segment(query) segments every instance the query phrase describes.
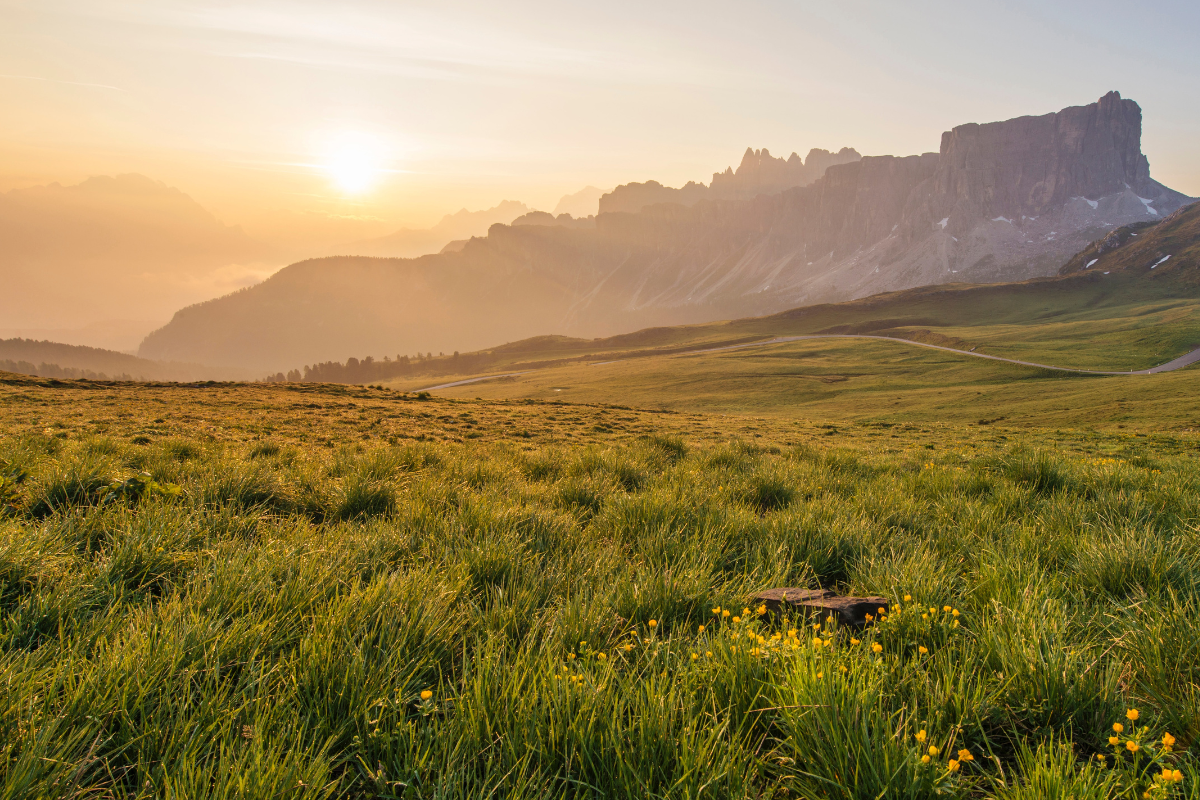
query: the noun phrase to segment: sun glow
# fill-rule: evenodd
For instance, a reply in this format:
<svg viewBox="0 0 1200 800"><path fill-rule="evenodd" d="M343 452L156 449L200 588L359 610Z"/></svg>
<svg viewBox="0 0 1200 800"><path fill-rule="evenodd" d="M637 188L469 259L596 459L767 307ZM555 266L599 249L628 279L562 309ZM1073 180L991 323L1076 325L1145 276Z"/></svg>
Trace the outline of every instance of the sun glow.
<svg viewBox="0 0 1200 800"><path fill-rule="evenodd" d="M327 147L323 166L337 187L346 195L361 195L373 188L386 171L386 156L381 142L369 134L346 132L331 139Z"/></svg>

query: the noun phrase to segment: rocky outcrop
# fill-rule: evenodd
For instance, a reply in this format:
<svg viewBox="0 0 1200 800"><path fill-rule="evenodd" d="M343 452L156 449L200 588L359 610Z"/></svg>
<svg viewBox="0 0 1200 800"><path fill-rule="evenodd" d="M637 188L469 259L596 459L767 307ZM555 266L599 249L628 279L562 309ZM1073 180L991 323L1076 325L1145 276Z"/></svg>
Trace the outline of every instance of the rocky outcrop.
<svg viewBox="0 0 1200 800"><path fill-rule="evenodd" d="M861 627L887 614L891 604L886 598L875 596L860 597L840 595L830 590L814 590L801 587L788 587L760 591L750 596L747 603L775 616L783 617L790 615L821 623L831 620L844 627Z"/></svg>
<svg viewBox="0 0 1200 800"><path fill-rule="evenodd" d="M837 153L813 148L803 161L794 151L788 159L773 157L766 148L757 150L748 147L736 171L731 167L722 172L714 173L710 186L692 181L678 189L664 186L656 181L621 185L600 198L599 213L636 213L651 205L670 203L690 206L702 200L746 200L762 194L775 194L790 188L809 185L823 176L830 166L858 161L861 157L853 148L844 148Z"/></svg>
<svg viewBox="0 0 1200 800"><path fill-rule="evenodd" d="M671 190L653 182L627 185L605 197L650 199L682 192L703 195L688 202L650 201L636 213L610 210L584 222L534 214L520 225L493 225L486 236L469 240L457 251L416 259L331 259L294 264L262 284L232 296L181 311L171 323L145 340L140 355L158 359L247 366L272 372L355 353L470 350L540 334L609 335L647 327L749 316L932 284L1005 282L1053 275L1075 254L1117 227L1162 219L1189 199L1153 181L1140 147L1140 109L1112 92L1096 103L1043 116L955 128L943 136L940 152L908 157L868 157L829 166L812 184L744 197L710 196L735 191L723 180ZM796 161L750 150L734 175L744 188L797 177ZM816 169L825 155L808 156Z"/></svg>

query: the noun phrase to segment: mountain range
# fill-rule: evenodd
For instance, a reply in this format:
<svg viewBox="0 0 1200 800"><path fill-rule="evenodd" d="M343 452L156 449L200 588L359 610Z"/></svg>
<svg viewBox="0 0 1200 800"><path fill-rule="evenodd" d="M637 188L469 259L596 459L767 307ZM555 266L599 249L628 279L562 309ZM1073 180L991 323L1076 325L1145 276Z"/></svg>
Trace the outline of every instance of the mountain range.
<svg viewBox="0 0 1200 800"><path fill-rule="evenodd" d="M600 201L600 213L587 224L492 225L486 237L470 239L459 250L413 259L327 258L298 262L254 287L179 311L168 325L147 337L139 352L143 357L277 370L364 353L466 350L547 333L594 337L647 327L741 317L936 283L1012 281L1055 274L1071 256L1117 227L1163 218L1190 200L1153 180L1140 146L1141 108L1113 91L1094 103L1034 117L960 126L942 135L939 152L905 157L863 157L830 166L813 182L751 197L726 197L706 186L700 199L644 205L635 211L611 211L606 198L632 196L621 186ZM732 177L761 162L772 175L781 172L778 158L752 150Z"/></svg>
<svg viewBox="0 0 1200 800"><path fill-rule="evenodd" d="M264 264L273 257L269 248L247 236L240 228L225 225L183 192L137 174L94 178L72 186L53 184L0 193L0 327L0 336L43 334L65 339L82 331L110 347L133 349L146 333L166 320L181 306L216 296L258 281L272 270Z"/></svg>
<svg viewBox="0 0 1200 800"><path fill-rule="evenodd" d="M464 208L455 213L446 215L433 227L426 229L401 229L385 236L348 243L333 248L339 255L355 255L410 258L438 252L450 242L485 235L490 226L497 223L508 224L533 210L521 202L506 200L489 209L471 212Z"/></svg>
<svg viewBox="0 0 1200 800"><path fill-rule="evenodd" d="M598 213L638 212L650 205L669 203L691 206L702 200L745 200L761 194L774 194L790 188L809 185L823 176L829 167L861 160L860 154L852 148L844 148L836 153L814 148L803 161L794 151L788 159L773 157L766 148L759 150L747 148L737 169L728 168L723 172L714 173L710 184L691 182L680 188L666 187L656 181L625 184L599 198Z"/></svg>

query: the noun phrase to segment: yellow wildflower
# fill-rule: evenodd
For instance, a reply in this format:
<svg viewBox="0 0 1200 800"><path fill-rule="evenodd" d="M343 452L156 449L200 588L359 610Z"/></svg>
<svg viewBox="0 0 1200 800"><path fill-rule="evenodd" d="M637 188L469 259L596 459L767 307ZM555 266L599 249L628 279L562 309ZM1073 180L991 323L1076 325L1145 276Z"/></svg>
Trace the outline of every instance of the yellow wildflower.
<svg viewBox="0 0 1200 800"><path fill-rule="evenodd" d="M852 645L856 645L860 643L860 640L856 638L851 638L851 641L850 639Z"/></svg>
<svg viewBox="0 0 1200 800"><path fill-rule="evenodd" d="M606 654L603 652L599 652L596 657L600 660L606 660L607 658Z"/></svg>
<svg viewBox="0 0 1200 800"><path fill-rule="evenodd" d="M817 673L816 676L819 679L823 679L823 671Z"/></svg>
<svg viewBox="0 0 1200 800"><path fill-rule="evenodd" d="M696 660L698 659L698 654L694 653L691 653L691 660L695 661Z"/></svg>
<svg viewBox="0 0 1200 800"><path fill-rule="evenodd" d="M1176 741L1175 737L1174 737L1168 732L1163 735L1162 739L1162 743L1165 749L1169 749L1172 748Z"/></svg>
<svg viewBox="0 0 1200 800"><path fill-rule="evenodd" d="M952 616L956 617L960 617L960 612L956 609L955 608L952 612Z"/></svg>
<svg viewBox="0 0 1200 800"><path fill-rule="evenodd" d="M871 648L874 653L880 653L883 648L881 644L877 643L873 643Z"/></svg>
<svg viewBox="0 0 1200 800"><path fill-rule="evenodd" d="M757 610L757 614L761 616L765 614L767 610L767 606L764 604L759 606Z"/></svg>
<svg viewBox="0 0 1200 800"><path fill-rule="evenodd" d="M919 646L918 650L919 654L924 655L928 654L928 648L924 646Z"/></svg>
<svg viewBox="0 0 1200 800"><path fill-rule="evenodd" d="M748 616L751 614L751 610L748 608L744 608L742 614L742 616Z"/></svg>
<svg viewBox="0 0 1200 800"><path fill-rule="evenodd" d="M1125 714L1126 718L1131 721L1135 721L1139 718L1139 713L1137 709L1130 709Z"/></svg>
<svg viewBox="0 0 1200 800"><path fill-rule="evenodd" d="M721 614L722 610L719 606L712 609L712 614L717 615Z"/></svg>
<svg viewBox="0 0 1200 800"><path fill-rule="evenodd" d="M925 729L921 729L915 736L916 741L920 743L924 743L927 737L927 733Z"/></svg>
<svg viewBox="0 0 1200 800"><path fill-rule="evenodd" d="M700 625L699 627L698 625L698 633L702 634L703 633L705 632L705 627L704 625Z"/></svg>
<svg viewBox="0 0 1200 800"><path fill-rule="evenodd" d="M1135 753L1140 749L1138 744L1132 740L1128 740L1125 746L1128 751Z"/></svg>
<svg viewBox="0 0 1200 800"><path fill-rule="evenodd" d="M1116 736L1111 736L1107 739L1110 745L1115 746L1119 744L1119 738Z"/></svg>
<svg viewBox="0 0 1200 800"><path fill-rule="evenodd" d="M1172 778L1173 782L1180 783L1183 779L1183 774L1179 769L1175 769L1172 774Z"/></svg>
<svg viewBox="0 0 1200 800"><path fill-rule="evenodd" d="M957 754L958 761L970 761L974 760L973 755L966 749L960 749Z"/></svg>
<svg viewBox="0 0 1200 800"><path fill-rule="evenodd" d="M950 772L955 772L959 770L960 764L958 760L951 759L948 763L947 767Z"/></svg>
<svg viewBox="0 0 1200 800"><path fill-rule="evenodd" d="M925 764L929 763L931 759L929 755L923 755L921 758L921 762Z"/></svg>
<svg viewBox="0 0 1200 800"><path fill-rule="evenodd" d="M923 613L922 615L922 619L924 620L928 620L929 616L927 613Z"/></svg>
<svg viewBox="0 0 1200 800"><path fill-rule="evenodd" d="M653 628L651 629L656 628L658 623L655 619L652 619L648 621L648 627Z"/></svg>
<svg viewBox="0 0 1200 800"><path fill-rule="evenodd" d="M907 603L912 601L912 596L907 594L903 596L903 601Z"/></svg>
<svg viewBox="0 0 1200 800"><path fill-rule="evenodd" d="M433 695L432 691L428 690L423 690L420 694L421 700L427 700L431 699Z"/></svg>
<svg viewBox="0 0 1200 800"><path fill-rule="evenodd" d="M1118 733L1123 732L1124 728L1123 724L1119 723L1113 723L1112 730Z"/></svg>
<svg viewBox="0 0 1200 800"><path fill-rule="evenodd" d="M951 606L947 605L943 607L943 612L949 613L952 609Z"/></svg>
<svg viewBox="0 0 1200 800"><path fill-rule="evenodd" d="M723 610L722 609L721 614L723 618L727 618L730 616L730 612L727 610Z"/></svg>
<svg viewBox="0 0 1200 800"><path fill-rule="evenodd" d="M567 659L569 660L573 660L576 658L576 654L572 652L567 655Z"/></svg>
<svg viewBox="0 0 1200 800"><path fill-rule="evenodd" d="M928 749L929 755L935 757L939 754L939 749L935 746L931 745Z"/></svg>
<svg viewBox="0 0 1200 800"><path fill-rule="evenodd" d="M711 658L712 656L712 652L707 650L705 654L706 658Z"/></svg>
<svg viewBox="0 0 1200 800"><path fill-rule="evenodd" d="M736 623L740 623L741 619L741 618L736 616L732 618L732 622L736 624Z"/></svg>

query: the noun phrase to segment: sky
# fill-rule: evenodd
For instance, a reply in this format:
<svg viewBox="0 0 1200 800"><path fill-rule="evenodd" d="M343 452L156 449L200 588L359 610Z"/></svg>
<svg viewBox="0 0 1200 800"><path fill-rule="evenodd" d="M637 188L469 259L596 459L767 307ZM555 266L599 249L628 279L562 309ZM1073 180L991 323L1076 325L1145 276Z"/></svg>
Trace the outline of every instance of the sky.
<svg viewBox="0 0 1200 800"><path fill-rule="evenodd" d="M1200 190L1200 4L1171 0L1137 5L1103 1L909 2L742 0L735 2L609 2L306 0L0 0L0 190L134 171L179 187L232 225L283 212L372 220L385 228L428 226L458 208L483 209L509 198L549 210L567 192L649 178L676 186L736 164L747 145L780 154L852 146L864 154L909 154L937 150L941 132L964 122L984 122L1090 103L1113 88L1142 104L1144 147L1155 179L1193 196Z"/></svg>

